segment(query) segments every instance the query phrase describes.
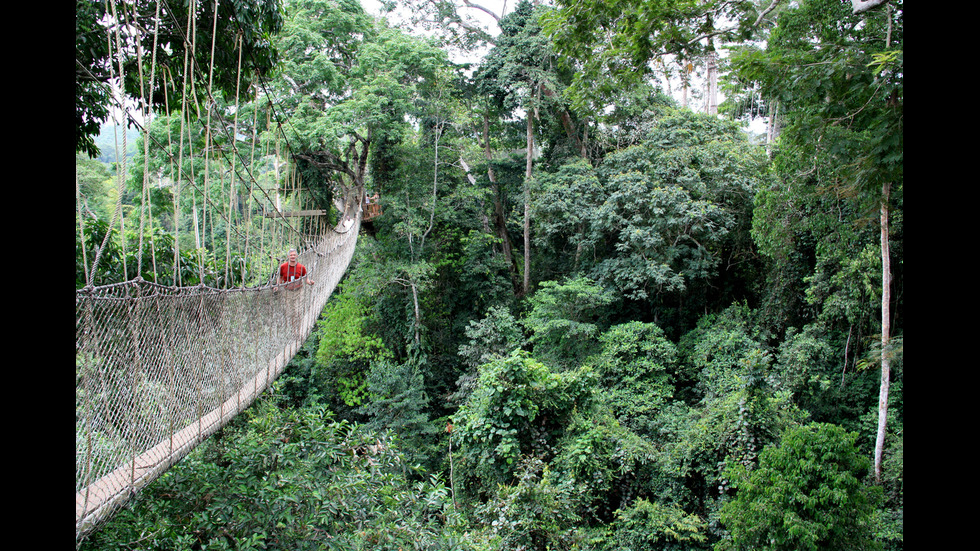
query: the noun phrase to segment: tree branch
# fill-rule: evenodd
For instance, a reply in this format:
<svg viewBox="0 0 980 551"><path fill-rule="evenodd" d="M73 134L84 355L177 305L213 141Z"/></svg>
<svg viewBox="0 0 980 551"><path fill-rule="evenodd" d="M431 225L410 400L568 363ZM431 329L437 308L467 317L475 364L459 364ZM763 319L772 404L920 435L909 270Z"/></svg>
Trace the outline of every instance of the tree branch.
<svg viewBox="0 0 980 551"><path fill-rule="evenodd" d="M463 0L464 5L468 7L482 11L490 16L499 24L500 16L491 10L481 5L473 3L468 0Z"/></svg>
<svg viewBox="0 0 980 551"><path fill-rule="evenodd" d="M295 158L305 160L317 168L326 169L346 174L352 178L356 178L356 173L349 167L348 163L340 159L335 155L327 151L316 151L314 152L293 154Z"/></svg>
<svg viewBox="0 0 980 551"><path fill-rule="evenodd" d="M725 28L709 32L696 37L686 43L688 45L693 44L705 39L710 38L736 30L740 26L737 24ZM785 0L772 0L768 7L761 11L751 26L756 27L760 24L764 17L774 10L774 9ZM886 0L866 0L869 1L888 1ZM852 0L852 2L862 1L860 0Z"/></svg>
<svg viewBox="0 0 980 551"><path fill-rule="evenodd" d="M890 0L851 0L853 14L857 14L862 13L883 5L887 3Z"/></svg>

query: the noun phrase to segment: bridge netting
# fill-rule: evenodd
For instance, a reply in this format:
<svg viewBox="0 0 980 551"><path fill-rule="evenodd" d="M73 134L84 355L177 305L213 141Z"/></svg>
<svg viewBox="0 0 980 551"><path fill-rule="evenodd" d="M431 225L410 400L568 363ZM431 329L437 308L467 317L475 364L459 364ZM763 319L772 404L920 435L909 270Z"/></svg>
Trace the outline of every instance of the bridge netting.
<svg viewBox="0 0 980 551"><path fill-rule="evenodd" d="M254 288L218 289L203 287L167 287L138 280L76 291L76 538L84 536L129 498L243 410L274 381L312 331L318 315L347 268L356 245L360 216L355 214L357 222L344 232L342 226L324 233L312 247L300 252L299 261L308 267L313 284L290 289L283 285L268 285Z"/></svg>

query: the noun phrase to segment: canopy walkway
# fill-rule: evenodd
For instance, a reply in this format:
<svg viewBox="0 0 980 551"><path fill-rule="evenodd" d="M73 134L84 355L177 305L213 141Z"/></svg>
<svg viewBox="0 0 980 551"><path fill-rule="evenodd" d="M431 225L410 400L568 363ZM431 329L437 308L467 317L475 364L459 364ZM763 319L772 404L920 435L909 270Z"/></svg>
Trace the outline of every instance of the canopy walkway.
<svg viewBox="0 0 980 551"><path fill-rule="evenodd" d="M184 40L188 53L179 80L155 65L160 29L128 24L138 18L135 5L110 0L105 26L112 61L103 68L117 85L104 90L121 113L142 130L142 177L126 168L126 134L117 146L116 207L100 244L87 251L86 221L94 218L76 175L76 203L80 237L76 241L76 288L76 325L76 544L134 495L246 408L278 377L311 333L318 316L351 262L363 218L380 214L375 203L367 214L363 181L344 182L326 176L317 182L320 198L305 197L290 154L279 113L269 96L254 105L264 108L266 137L261 140L260 108L252 109L252 121L238 120L242 111L237 92L233 104L220 102L211 85L214 55L209 66L198 65L193 28L215 24L217 11L187 10L187 20L165 20ZM174 256L172 285L152 283L127 271L124 251L120 283L100 284L97 278L108 242L118 239L125 249L128 232L138 235L136 274L144 274L144 238L155 236L152 194L163 190L173 198L167 233L173 241L157 252L152 243L145 249L153 255L153 277L157 276L157 254ZM222 281L221 288L183 284L180 236L194 239L197 251L225 249L225 267L240 266L242 273L206 280L204 262L198 262L199 281ZM307 269L313 285L278 284L276 274L254 276L254 270L275 269L286 246L303 243L298 259ZM138 118L131 115L132 105L119 90L127 78L125 58L136 64L140 94ZM181 99L159 118L161 134L152 139L152 96ZM130 189L141 188L131 209L122 208L128 177ZM243 49L240 39L229 53L237 57L239 82ZM150 20L160 23L162 4L151 4L158 17ZM214 20L197 22L197 16L209 12ZM214 52L218 33L212 33L209 51ZM77 275L84 264L85 281L79 284Z"/></svg>
<svg viewBox="0 0 980 551"><path fill-rule="evenodd" d="M76 290L76 539L84 535L133 495L252 403L278 376L309 335L322 308L346 270L355 248L360 224L360 210L346 232L341 225L325 234L313 247L300 253L299 261L308 267L313 284L290 290L280 284L244 289L172 288L139 281Z"/></svg>

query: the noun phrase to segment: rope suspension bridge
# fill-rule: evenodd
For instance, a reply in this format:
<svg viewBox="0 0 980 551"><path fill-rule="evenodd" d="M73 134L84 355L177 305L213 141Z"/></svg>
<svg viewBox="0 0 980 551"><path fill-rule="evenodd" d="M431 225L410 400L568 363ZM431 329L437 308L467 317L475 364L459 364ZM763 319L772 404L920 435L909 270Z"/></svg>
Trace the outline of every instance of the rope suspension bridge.
<svg viewBox="0 0 980 551"><path fill-rule="evenodd" d="M117 228L125 245L127 229L138 227L137 270L119 283L98 283L97 272L111 238L108 231L95 251L84 251L87 209L76 180L76 201L87 285L76 290L76 543L96 528L138 492L246 408L273 383L313 330L317 317L347 269L355 249L362 219L379 215L376 204L366 209L363 186L347 186L334 182L329 207L302 194L295 169L279 172L290 157L270 148L271 139L259 146L257 109L250 139L239 130L238 107L221 110L210 88L204 87L199 103L208 106L192 121L195 97L183 93L178 136L169 135L167 143L152 143L148 126L143 128L144 162L140 205L127 216L121 202L127 175L125 157L119 157L117 205L109 228ZM227 262L249 256L258 267L252 277L225 275L220 286L209 286L202 267L196 284L183 285L179 235L175 235L172 251L151 250L155 275L159 255L174 254L173 274L168 285L145 279L143 236L154 236L151 191L165 187L173 194L173 233L182 221L193 228L199 253L208 218L213 239L215 218L225 225L224 245ZM107 25L111 48L140 57L140 81L150 82L147 98L154 88L156 66L145 73L138 41L125 41L126 24ZM291 246L298 248L298 261L306 267L312 284L295 286L278 282L278 266ZM196 159L204 158L204 170L182 156L203 127L205 145ZM268 159L275 172L261 184L254 169ZM125 6L112 1L111 12L118 22L126 19ZM159 166L150 167L150 145L167 159ZM223 145L213 128L232 128ZM116 93L119 110L128 113L122 94ZM297 210L287 211L282 204L284 194ZM188 90L190 71L184 71L183 90ZM155 118L144 106L142 122ZM211 117L225 117L234 112L234 120L213 121ZM160 88L178 88L163 77ZM114 78L125 81L121 62ZM193 216L185 214L191 203Z"/></svg>
<svg viewBox="0 0 980 551"><path fill-rule="evenodd" d="M136 281L76 291L76 534L81 535L243 410L276 379L310 333L323 306L347 268L357 239L356 227L344 233L330 232L298 258L313 267L309 273L315 284L288 291L279 285L245 289L177 288Z"/></svg>

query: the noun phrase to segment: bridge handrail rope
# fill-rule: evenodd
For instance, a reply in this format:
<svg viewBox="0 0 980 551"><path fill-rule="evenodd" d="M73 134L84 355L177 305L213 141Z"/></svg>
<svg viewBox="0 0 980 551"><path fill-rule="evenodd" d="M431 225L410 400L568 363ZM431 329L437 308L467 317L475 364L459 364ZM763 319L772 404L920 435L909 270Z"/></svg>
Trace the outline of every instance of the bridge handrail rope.
<svg viewBox="0 0 980 551"><path fill-rule="evenodd" d="M91 265L85 243L81 204L77 208L87 286L76 291L76 542L87 535L134 495L252 403L277 378L316 325L318 315L348 267L355 249L363 212L358 201L335 205L341 213L336 227L323 222L297 229L281 211L278 199L281 121L276 128L275 175L277 197L273 199L252 173L258 128L254 124L250 160L242 158L237 141L239 108L237 93L233 128L228 205L215 205L209 196L212 153L227 154L215 146L207 123L204 152L203 190L198 187L191 163L190 174L184 172L185 144L192 155L189 101L201 112L192 72L200 72L192 56L185 53L177 157L168 123L166 144L159 144L149 135L150 103L156 84L156 26L148 89L144 89L143 53L136 39L136 59L141 84L144 158L148 160L151 142L165 151L174 188L174 285L157 284L156 252L151 241L154 281L143 280L143 241L147 223L153 239L149 164L143 166L136 275L124 272L123 283L95 285L98 266L116 225L124 237L126 220L121 203L127 174L125 155L120 155L116 205L104 239L97 245ZM195 212L198 192L203 198L203 227L217 216L225 220L226 288L181 284L177 232L181 187L191 185ZM258 256L270 261L268 281L251 286L232 287L228 274L233 230L245 244L240 252L248 254L253 223L246 219L244 237L234 222L232 195L236 176L250 183L244 215L250 218L256 189L276 215L273 228L266 227L270 219L263 215ZM267 249L283 254L291 242L298 249L300 261L315 284L293 289L275 283L279 259ZM116 0L109 0L115 27L108 35L110 51L119 54L118 72L112 67L112 78L125 82L122 27L133 28L124 2L119 14ZM185 52L194 52L195 9L188 9ZM207 118L221 116L211 92L209 71L205 95ZM294 166L285 175L297 205L300 201ZM160 78L166 108L169 113L168 70L164 67ZM115 94L121 112L130 117L120 92ZM199 263L199 281L204 282L203 263ZM76 176L76 200L82 193ZM128 141L123 131L123 152ZM238 40L240 77L241 44Z"/></svg>

